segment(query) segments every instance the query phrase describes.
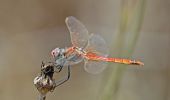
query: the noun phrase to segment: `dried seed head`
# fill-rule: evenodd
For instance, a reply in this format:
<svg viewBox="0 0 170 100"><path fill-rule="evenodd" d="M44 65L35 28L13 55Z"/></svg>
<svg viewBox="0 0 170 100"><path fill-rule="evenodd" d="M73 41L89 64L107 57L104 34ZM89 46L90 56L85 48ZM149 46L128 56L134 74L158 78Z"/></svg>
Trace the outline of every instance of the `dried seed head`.
<svg viewBox="0 0 170 100"><path fill-rule="evenodd" d="M45 77L42 75L38 76L34 79L34 84L40 93L42 95L46 95L49 91L53 91L55 88L55 80L50 78L49 76Z"/></svg>
<svg viewBox="0 0 170 100"><path fill-rule="evenodd" d="M54 69L54 64L52 63L46 63L46 64L42 62L41 69L41 74L36 77L35 76L34 83L34 84L40 93L40 94L45 96L50 90L51 92L55 89L56 83L55 85L55 80L53 79Z"/></svg>

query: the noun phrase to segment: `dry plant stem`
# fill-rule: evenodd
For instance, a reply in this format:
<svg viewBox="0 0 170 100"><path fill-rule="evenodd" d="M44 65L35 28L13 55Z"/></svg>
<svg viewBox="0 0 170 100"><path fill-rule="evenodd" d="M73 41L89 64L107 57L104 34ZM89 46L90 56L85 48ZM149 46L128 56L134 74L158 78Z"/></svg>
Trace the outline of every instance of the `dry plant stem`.
<svg viewBox="0 0 170 100"><path fill-rule="evenodd" d="M145 2L145 0L137 0L134 9L136 10L128 9L128 4L133 2L133 0L122 0L122 9L121 14L120 27L117 38L118 39L116 42L116 47L113 48L118 48L117 53L116 51L117 55L115 56L120 56L121 58L122 54L124 57L128 57L132 54L136 43L139 36L139 33L141 26L144 14ZM117 94L118 92L121 79L126 68L125 65L116 64L118 65L116 66L115 66L112 64L110 64L110 67L112 71L108 78L106 84L105 82L103 92L101 95L100 100L116 100L117 98ZM124 40L128 40L128 46L124 45L127 43L125 43L126 41ZM130 36L127 36L127 32L130 32ZM130 18L131 15L131 20ZM112 52L111 54L113 54ZM131 12L132 11L134 12ZM129 24L130 23L132 24Z"/></svg>
<svg viewBox="0 0 170 100"><path fill-rule="evenodd" d="M40 94L39 99L40 100L46 100L46 96Z"/></svg>

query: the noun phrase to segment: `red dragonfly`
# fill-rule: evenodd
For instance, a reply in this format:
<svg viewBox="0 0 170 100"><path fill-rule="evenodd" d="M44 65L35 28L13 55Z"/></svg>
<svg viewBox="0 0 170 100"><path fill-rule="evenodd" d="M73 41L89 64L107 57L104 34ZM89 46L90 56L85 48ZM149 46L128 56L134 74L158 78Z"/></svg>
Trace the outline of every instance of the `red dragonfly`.
<svg viewBox="0 0 170 100"><path fill-rule="evenodd" d="M102 72L106 67L106 62L111 62L124 64L133 65L144 65L144 63L140 62L141 61L125 59L108 57L108 49L104 39L100 36L97 34L92 34L94 33L89 34L89 33L85 26L78 20L74 17L72 16L68 16L65 21L70 33L71 40L72 44L72 47L66 48L56 48L53 50L52 50L51 54L54 58L57 66L61 66L57 68L63 69L63 66L68 66L79 63L83 61L85 62L84 64L84 68L87 72L95 74L98 73Z"/></svg>

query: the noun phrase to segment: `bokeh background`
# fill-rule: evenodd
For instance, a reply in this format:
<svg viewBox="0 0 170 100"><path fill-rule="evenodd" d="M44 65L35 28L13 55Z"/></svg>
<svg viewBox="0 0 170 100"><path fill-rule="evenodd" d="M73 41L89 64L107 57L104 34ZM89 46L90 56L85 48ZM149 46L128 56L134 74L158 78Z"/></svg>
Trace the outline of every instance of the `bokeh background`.
<svg viewBox="0 0 170 100"><path fill-rule="evenodd" d="M71 46L69 33L64 21L67 16L76 16L87 28L91 32L99 34L105 39L110 49L110 56L137 59L144 62L145 66L141 67L135 66L123 66L119 64L109 64L107 69L100 74L94 75L85 72L83 68L83 63L74 66L71 70L71 77L69 81L61 86L56 88L54 92L48 94L47 99L50 100L170 100L170 72L169 68L170 48L170 0L47 0L0 0L0 100L38 100L38 92L33 84L33 79L37 76L40 71L41 60L47 61L51 60L50 51L56 47L67 47ZM61 73L56 75L55 78L59 79L65 75L65 69Z"/></svg>

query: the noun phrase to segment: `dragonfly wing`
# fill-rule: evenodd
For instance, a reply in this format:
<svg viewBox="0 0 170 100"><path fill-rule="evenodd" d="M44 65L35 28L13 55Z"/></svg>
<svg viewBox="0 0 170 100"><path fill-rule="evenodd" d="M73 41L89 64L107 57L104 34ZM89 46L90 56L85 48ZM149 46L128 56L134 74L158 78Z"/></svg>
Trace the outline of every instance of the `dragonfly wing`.
<svg viewBox="0 0 170 100"><path fill-rule="evenodd" d="M93 61L88 60L88 62L86 59L84 66L85 71L92 74L97 74L102 72L106 67L107 66L107 62Z"/></svg>
<svg viewBox="0 0 170 100"><path fill-rule="evenodd" d="M107 45L104 39L99 35L95 34L91 34L89 38L88 44L86 48L84 49L88 52L91 52L97 54L99 56L108 56L109 52L108 46Z"/></svg>
<svg viewBox="0 0 170 100"><path fill-rule="evenodd" d="M89 40L87 47L84 49L88 52L90 52L94 53L99 56L106 57L108 56L109 52L109 50L104 39L100 36L95 34L91 34ZM107 62L99 61L94 61L89 60L85 61L84 69L88 72L91 73L96 74L101 72L106 68L107 64Z"/></svg>
<svg viewBox="0 0 170 100"><path fill-rule="evenodd" d="M65 21L70 33L71 41L74 47L75 46L82 48L86 47L86 46L88 43L88 37L89 39L88 31L84 25L78 20L74 17L72 16L68 16L70 17L67 17Z"/></svg>

